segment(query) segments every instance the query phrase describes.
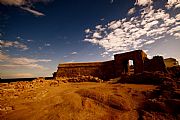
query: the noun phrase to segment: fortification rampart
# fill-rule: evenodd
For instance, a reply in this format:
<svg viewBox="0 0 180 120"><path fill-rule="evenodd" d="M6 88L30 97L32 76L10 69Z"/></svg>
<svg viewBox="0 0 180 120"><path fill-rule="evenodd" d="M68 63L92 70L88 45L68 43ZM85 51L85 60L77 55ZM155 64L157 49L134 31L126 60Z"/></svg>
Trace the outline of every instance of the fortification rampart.
<svg viewBox="0 0 180 120"><path fill-rule="evenodd" d="M114 57L114 60L103 62L99 62L79 63L69 63L59 64L57 72L55 72L53 76L56 78L61 77L67 77L86 76L91 76L98 77L104 80L105 80L121 76L123 74L128 74L130 73L129 60L133 60L134 66L133 64L134 69L134 73L140 73L144 71L159 71L166 72L166 68L163 59L164 58L159 56L157 57L152 58L154 59L149 59L147 58L147 54L141 50L136 50L134 51L128 52L120 54L116 54Z"/></svg>
<svg viewBox="0 0 180 120"><path fill-rule="evenodd" d="M55 77L68 77L85 76L91 76L98 77L102 79L106 79L111 78L114 76L114 72L113 67L114 69L113 65L114 67L114 61L112 60L113 61L100 62L84 63L71 63L59 64L57 72L54 74L56 74Z"/></svg>

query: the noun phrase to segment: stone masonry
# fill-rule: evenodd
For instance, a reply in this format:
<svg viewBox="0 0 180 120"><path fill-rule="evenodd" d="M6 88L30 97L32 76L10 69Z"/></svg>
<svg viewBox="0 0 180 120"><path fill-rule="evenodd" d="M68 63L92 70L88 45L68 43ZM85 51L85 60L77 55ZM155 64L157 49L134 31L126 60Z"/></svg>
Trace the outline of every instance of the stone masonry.
<svg viewBox="0 0 180 120"><path fill-rule="evenodd" d="M118 77L122 75L123 74L130 74L130 71L129 60L131 60L133 61L134 73L141 73L144 71L149 71L151 72L156 71L167 72L166 67L164 63L163 57L159 56L156 56L152 58L154 59L149 59L147 58L147 54L141 50L136 50L134 51L128 52L120 54L116 54L114 57L114 60L102 62L98 62L80 63L69 63L59 64L57 72L56 71L53 75L54 78L63 77L68 77L87 76L91 76L98 77L104 80L108 80L109 79Z"/></svg>

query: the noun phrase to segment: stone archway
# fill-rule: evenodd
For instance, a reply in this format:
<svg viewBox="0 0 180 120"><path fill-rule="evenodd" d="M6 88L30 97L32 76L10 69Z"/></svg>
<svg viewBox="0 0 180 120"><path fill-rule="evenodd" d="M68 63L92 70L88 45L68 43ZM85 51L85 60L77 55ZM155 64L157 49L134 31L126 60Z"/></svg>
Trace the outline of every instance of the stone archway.
<svg viewBox="0 0 180 120"><path fill-rule="evenodd" d="M114 58L115 56L115 62L116 76L118 76L125 73L125 74L129 74L129 65L128 61L131 60L133 60L134 66L134 73L140 73L144 71L144 61L146 57L147 59L147 55L141 50L137 50L135 51L129 52L115 55Z"/></svg>

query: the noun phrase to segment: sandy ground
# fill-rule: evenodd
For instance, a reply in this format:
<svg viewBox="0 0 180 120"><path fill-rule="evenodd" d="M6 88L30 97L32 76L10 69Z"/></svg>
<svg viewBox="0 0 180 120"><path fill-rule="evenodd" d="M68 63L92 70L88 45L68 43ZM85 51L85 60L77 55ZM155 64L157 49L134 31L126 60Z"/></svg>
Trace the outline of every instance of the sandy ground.
<svg viewBox="0 0 180 120"><path fill-rule="evenodd" d="M48 85L34 88L23 89L17 88L19 89L13 89L5 84L1 84L0 113L0 119L3 120L120 120L126 120L124 119L134 120L139 119L139 110L142 104L145 99L145 94L146 92L154 90L157 86L149 85L122 84L95 83L91 82L86 82L82 83L64 83L52 85Z"/></svg>

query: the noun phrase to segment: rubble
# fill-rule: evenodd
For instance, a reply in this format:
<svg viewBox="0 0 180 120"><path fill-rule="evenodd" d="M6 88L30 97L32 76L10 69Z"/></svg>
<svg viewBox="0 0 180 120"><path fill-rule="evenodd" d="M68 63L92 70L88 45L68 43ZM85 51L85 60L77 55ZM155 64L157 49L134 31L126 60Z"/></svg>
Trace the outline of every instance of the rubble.
<svg viewBox="0 0 180 120"><path fill-rule="evenodd" d="M57 77L56 79L57 81L66 82L64 83L69 82L103 82L103 80L97 77L89 76L77 76L75 77Z"/></svg>

